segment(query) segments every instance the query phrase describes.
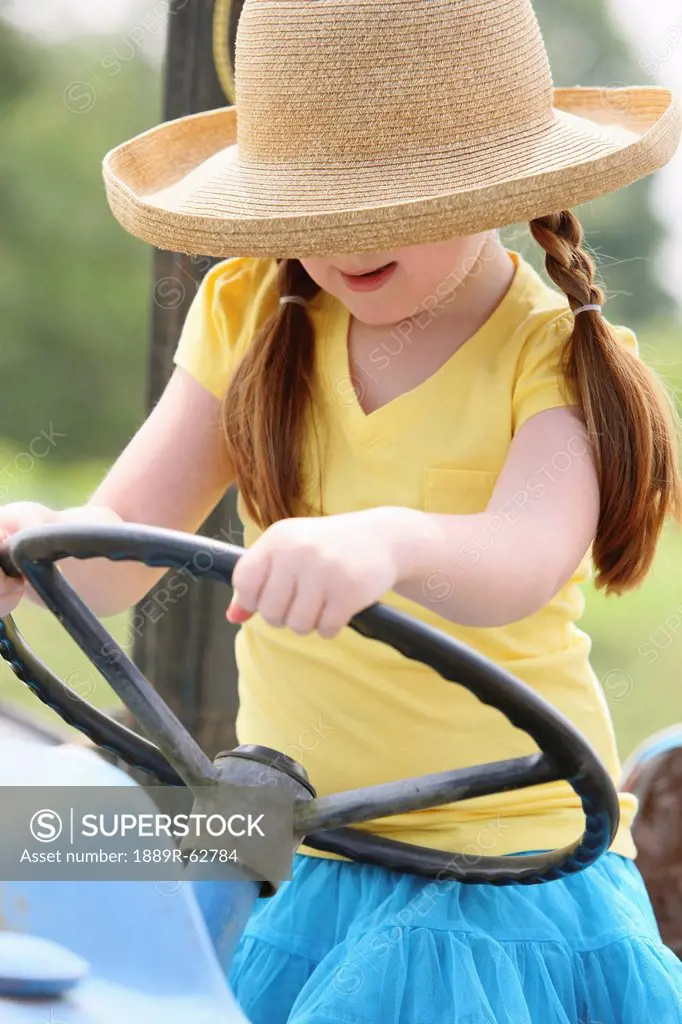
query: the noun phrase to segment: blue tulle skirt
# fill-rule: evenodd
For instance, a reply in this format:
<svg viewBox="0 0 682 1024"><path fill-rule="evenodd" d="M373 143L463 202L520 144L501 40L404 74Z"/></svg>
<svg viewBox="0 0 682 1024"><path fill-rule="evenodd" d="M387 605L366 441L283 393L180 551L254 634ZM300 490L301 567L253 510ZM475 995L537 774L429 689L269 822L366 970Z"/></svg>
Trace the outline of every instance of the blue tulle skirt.
<svg viewBox="0 0 682 1024"><path fill-rule="evenodd" d="M608 853L584 873L540 886L468 886L446 881L437 882L368 865L297 855L292 879L274 897L257 903L233 962L229 979L246 1016L255 1024L647 1024L674 1024L682 1020L682 964L662 945L643 881L633 861Z"/></svg>

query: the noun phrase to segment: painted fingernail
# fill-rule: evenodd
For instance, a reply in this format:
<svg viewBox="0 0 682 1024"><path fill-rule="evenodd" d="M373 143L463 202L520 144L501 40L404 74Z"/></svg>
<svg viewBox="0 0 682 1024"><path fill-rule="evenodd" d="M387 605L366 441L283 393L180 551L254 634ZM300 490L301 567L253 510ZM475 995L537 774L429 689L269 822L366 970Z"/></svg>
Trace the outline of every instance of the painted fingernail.
<svg viewBox="0 0 682 1024"><path fill-rule="evenodd" d="M228 608L227 613L228 622L229 621L235 624L239 624L245 621L251 617L253 613L243 608L240 605L232 603Z"/></svg>

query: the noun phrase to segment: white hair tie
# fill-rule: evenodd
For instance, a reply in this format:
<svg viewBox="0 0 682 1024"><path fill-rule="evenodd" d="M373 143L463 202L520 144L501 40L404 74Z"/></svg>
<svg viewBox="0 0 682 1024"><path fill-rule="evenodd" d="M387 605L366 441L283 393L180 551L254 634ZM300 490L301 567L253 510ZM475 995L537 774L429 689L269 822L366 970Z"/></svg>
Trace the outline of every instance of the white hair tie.
<svg viewBox="0 0 682 1024"><path fill-rule="evenodd" d="M573 311L574 315L575 316L584 311L596 311L601 313L602 309L602 306L597 304L587 304L578 308Z"/></svg>
<svg viewBox="0 0 682 1024"><path fill-rule="evenodd" d="M279 298L279 305L282 306L288 303L293 303L299 305L304 308L307 308L308 302L305 298L295 295L287 295Z"/></svg>

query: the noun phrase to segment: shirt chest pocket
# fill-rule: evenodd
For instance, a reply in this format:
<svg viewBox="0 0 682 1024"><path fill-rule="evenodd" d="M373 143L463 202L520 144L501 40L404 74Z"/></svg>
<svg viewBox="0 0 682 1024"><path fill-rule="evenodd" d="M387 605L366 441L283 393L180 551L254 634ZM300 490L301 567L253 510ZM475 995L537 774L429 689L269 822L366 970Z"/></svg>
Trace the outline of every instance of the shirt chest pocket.
<svg viewBox="0 0 682 1024"><path fill-rule="evenodd" d="M490 471L461 469L446 467L426 468L423 475L424 511L449 514L473 514L485 511L499 475Z"/></svg>

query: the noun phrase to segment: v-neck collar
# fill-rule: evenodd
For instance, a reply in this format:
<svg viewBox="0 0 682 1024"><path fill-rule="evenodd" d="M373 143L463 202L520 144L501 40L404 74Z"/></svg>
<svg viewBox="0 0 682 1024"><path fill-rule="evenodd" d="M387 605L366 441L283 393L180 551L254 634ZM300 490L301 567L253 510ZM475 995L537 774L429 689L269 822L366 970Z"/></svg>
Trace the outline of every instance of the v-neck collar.
<svg viewBox="0 0 682 1024"><path fill-rule="evenodd" d="M326 368L326 385L331 396L331 403L343 421L347 432L369 444L392 435L393 430L416 413L419 406L430 409L440 390L453 380L453 373L462 373L473 359L479 358L493 340L499 340L501 328L515 323L514 308L519 306L528 283L527 274L532 271L517 251L506 249L516 268L509 288L489 317L435 372L413 388L400 394L372 412L366 413L360 404L350 371L349 360L349 335L351 323L351 313L345 305L329 295L321 342L321 356ZM524 316L528 309L524 305L520 312Z"/></svg>

